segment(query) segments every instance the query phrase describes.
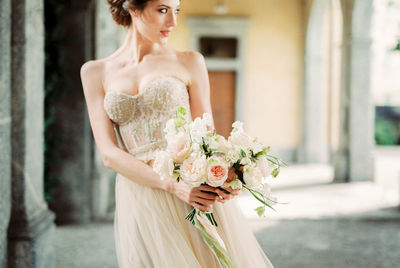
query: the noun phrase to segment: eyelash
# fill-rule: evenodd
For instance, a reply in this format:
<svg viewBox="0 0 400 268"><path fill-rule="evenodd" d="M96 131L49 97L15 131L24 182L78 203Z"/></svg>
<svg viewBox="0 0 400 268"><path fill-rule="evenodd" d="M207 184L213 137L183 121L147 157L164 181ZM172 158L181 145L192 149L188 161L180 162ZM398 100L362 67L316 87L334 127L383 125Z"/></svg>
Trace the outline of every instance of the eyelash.
<svg viewBox="0 0 400 268"><path fill-rule="evenodd" d="M163 8L159 10L160 13L167 14L161 11L163 10L167 10L167 8ZM179 14L180 9L177 9L176 12L176 14Z"/></svg>

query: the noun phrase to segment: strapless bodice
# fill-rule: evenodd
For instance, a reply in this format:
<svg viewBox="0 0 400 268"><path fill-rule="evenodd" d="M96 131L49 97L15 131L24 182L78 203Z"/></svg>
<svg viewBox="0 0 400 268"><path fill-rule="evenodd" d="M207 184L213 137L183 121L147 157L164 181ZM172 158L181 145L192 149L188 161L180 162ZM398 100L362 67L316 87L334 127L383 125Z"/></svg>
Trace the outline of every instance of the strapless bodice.
<svg viewBox="0 0 400 268"><path fill-rule="evenodd" d="M170 76L159 76L146 85L142 92L135 95L131 95L119 92L113 91L106 92L104 99L104 108L109 117L114 123L115 129L121 144L126 150L140 160L147 161L154 159L155 153L160 150L165 149L166 145L165 135L163 131L167 121L175 115L176 109L180 106L186 107L187 115L187 119L190 123L191 119L188 90L185 84L181 79Z"/></svg>

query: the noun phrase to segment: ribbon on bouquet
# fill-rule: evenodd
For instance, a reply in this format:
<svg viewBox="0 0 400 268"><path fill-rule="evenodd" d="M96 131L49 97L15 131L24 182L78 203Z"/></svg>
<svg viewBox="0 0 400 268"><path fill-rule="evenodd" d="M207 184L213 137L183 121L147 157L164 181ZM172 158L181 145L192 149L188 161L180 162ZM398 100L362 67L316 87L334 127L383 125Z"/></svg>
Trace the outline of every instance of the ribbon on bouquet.
<svg viewBox="0 0 400 268"><path fill-rule="evenodd" d="M207 217L205 212L195 209L195 214L192 222L199 231L203 239L218 259L220 264L224 268L235 268L237 267L233 260L230 256L226 249L226 247L222 239L219 235L217 231L216 226L212 224Z"/></svg>

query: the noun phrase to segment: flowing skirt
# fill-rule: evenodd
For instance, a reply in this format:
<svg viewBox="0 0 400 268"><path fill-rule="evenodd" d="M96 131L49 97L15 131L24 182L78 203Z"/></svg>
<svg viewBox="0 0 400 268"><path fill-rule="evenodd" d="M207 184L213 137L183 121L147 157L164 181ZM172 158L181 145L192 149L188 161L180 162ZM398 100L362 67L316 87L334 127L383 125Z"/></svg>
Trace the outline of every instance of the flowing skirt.
<svg viewBox="0 0 400 268"><path fill-rule="evenodd" d="M120 268L158 267L173 268L191 267L214 268L220 267L219 262L202 238L198 231L185 217L192 207L168 192L161 190L143 186L117 174L116 181L116 207L114 221L115 242L118 261ZM214 216L218 224L217 231L224 242L228 252L235 262L238 268L249 268L274 267L271 263L259 245L234 199L231 199L224 204L217 202L213 205Z"/></svg>

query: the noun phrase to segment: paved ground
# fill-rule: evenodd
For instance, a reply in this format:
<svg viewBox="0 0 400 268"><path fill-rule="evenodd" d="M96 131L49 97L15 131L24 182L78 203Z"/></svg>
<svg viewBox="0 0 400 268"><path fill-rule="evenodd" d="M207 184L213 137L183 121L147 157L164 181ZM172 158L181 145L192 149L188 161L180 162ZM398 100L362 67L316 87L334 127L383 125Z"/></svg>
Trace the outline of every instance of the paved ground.
<svg viewBox="0 0 400 268"><path fill-rule="evenodd" d="M325 220L284 220L256 232L256 235L262 247L276 268L302 268L320 268L324 267L335 268L393 268L400 267L400 221L386 220L338 219L327 219Z"/></svg>
<svg viewBox="0 0 400 268"><path fill-rule="evenodd" d="M268 211L268 218L259 218L252 209L257 205L248 195L242 194L238 199L241 208L263 249L274 264L276 268L330 268L355 267L359 268L386 267L395 268L400 267L400 231L399 190L397 178L390 180L386 177L394 174L381 173L386 176L381 180L392 181L384 185L366 182L346 184L332 184L332 171L329 167L319 166L293 166L283 171L279 180L271 183L273 191L280 200L289 204L276 206L278 212ZM73 226L57 227L56 234L57 267L117 267L114 249L112 223L95 223L84 226Z"/></svg>

